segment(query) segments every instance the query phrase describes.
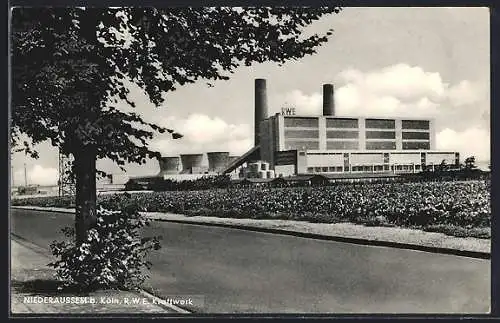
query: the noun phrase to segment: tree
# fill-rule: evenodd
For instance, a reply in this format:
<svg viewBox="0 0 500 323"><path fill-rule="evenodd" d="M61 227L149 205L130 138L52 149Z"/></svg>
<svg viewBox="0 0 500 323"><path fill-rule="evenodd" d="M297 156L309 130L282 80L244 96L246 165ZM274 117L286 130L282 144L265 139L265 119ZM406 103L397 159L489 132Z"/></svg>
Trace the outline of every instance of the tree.
<svg viewBox="0 0 500 323"><path fill-rule="evenodd" d="M76 206L75 227L77 244L85 239L87 230L95 223L96 193L96 158L109 158L122 167L127 163L144 163L147 158L159 157L159 153L148 149L148 142L155 133L168 131L176 139L183 135L145 121L136 113L125 112L115 107L120 99L135 107L135 103L128 96L127 80L141 87L155 106L164 104L166 94L181 86L204 79L208 82L228 79L238 66L269 61L281 63L315 53L318 46L327 42L332 30L321 35L303 36L303 29L325 15L340 12L340 7L306 8L215 8L214 7L157 9L153 8L15 8L12 12L11 70L12 74L12 117L11 134L14 141L20 141L23 134L30 138L31 143L24 142L24 150L34 157L38 155L32 146L48 140L65 155L74 157L73 169L76 179Z"/></svg>
<svg viewBox="0 0 500 323"><path fill-rule="evenodd" d="M467 158L466 158L464 162L466 171L467 170L474 170L478 167L475 164L475 156L471 156Z"/></svg>
<svg viewBox="0 0 500 323"><path fill-rule="evenodd" d="M438 168L439 172L443 172L447 170L448 169L448 165L445 159L443 159L440 164Z"/></svg>

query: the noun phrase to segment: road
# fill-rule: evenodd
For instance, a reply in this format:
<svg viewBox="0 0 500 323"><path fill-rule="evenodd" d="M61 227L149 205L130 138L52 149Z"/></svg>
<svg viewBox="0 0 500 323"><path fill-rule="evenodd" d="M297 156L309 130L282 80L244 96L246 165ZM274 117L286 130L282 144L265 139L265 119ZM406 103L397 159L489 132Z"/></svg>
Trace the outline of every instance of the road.
<svg viewBox="0 0 500 323"><path fill-rule="evenodd" d="M477 259L393 248L366 246L225 228L162 222L155 222L147 233L163 236L163 248L151 255L153 269L148 284L163 296L186 295L200 295L197 302L189 310L206 313L486 313L490 306L490 260ZM69 214L24 210L11 210L11 232L45 248L52 240L62 238L60 228L73 224L73 216Z"/></svg>

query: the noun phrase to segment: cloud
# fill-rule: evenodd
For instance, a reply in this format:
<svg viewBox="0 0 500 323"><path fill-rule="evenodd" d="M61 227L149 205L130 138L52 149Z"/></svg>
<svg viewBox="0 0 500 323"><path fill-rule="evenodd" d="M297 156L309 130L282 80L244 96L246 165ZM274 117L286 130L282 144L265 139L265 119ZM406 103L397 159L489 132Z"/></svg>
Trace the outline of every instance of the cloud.
<svg viewBox="0 0 500 323"><path fill-rule="evenodd" d="M164 137L151 143L151 148L155 149L166 155L174 155L190 153L204 153L210 151L226 151L236 155L240 155L247 151L252 147L253 141L253 135L249 124L229 124L219 117L211 117L201 114L193 114L185 119L181 119L174 117L170 117L165 119L160 122L161 125L173 129L177 132L181 133L184 137L180 139L174 140L169 137Z"/></svg>
<svg viewBox="0 0 500 323"><path fill-rule="evenodd" d="M42 166L37 164L32 167L31 169L27 170L27 179L28 185L43 185L41 186L50 185L57 185L58 177L58 170L54 168L46 168ZM24 185L25 183L24 170L18 170L14 172L14 185Z"/></svg>
<svg viewBox="0 0 500 323"><path fill-rule="evenodd" d="M462 160L470 156L475 156L477 161L488 161L490 158L490 133L488 129L483 129L474 127L461 132L458 132L448 127L437 134L437 149L456 151L460 152Z"/></svg>
<svg viewBox="0 0 500 323"><path fill-rule="evenodd" d="M463 80L458 84L451 87L448 92L448 97L452 105L457 106L461 106L473 104L479 102L484 94L478 86L474 84L467 80Z"/></svg>

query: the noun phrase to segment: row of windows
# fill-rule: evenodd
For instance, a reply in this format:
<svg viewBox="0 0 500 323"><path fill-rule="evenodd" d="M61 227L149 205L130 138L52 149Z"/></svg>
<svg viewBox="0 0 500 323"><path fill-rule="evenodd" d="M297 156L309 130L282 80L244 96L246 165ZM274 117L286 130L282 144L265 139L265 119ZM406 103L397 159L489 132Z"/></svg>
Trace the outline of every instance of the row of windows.
<svg viewBox="0 0 500 323"><path fill-rule="evenodd" d="M319 142L317 141L298 141L288 140L284 142L287 149L293 149L302 150L306 149L311 150L319 150Z"/></svg>
<svg viewBox="0 0 500 323"><path fill-rule="evenodd" d="M343 166L331 167L325 167L327 166L319 167L308 167L307 170L308 173L333 172L350 172L348 171L357 172L364 172L391 171L413 171L414 168L416 172L417 171L421 170L421 165L415 164L417 165L373 165L351 166L349 170L349 166L341 167Z"/></svg>
<svg viewBox="0 0 500 323"><path fill-rule="evenodd" d="M369 139L396 139L396 135L395 131L366 131L366 138Z"/></svg>
<svg viewBox="0 0 500 323"><path fill-rule="evenodd" d="M375 142L366 142L366 149L369 150L391 150L396 149L396 142L388 141L379 142L373 141Z"/></svg>
<svg viewBox="0 0 500 323"><path fill-rule="evenodd" d="M309 150L319 150L319 141L294 141L290 140L285 142L286 149ZM359 149L359 141L328 141L326 144L326 148L329 150L355 150ZM380 142L374 141L372 142L366 142L366 150L396 150L396 142L388 141L382 141ZM430 150L430 142L402 142L402 150L418 150L423 149Z"/></svg>
<svg viewBox="0 0 500 323"><path fill-rule="evenodd" d="M350 150L354 150L359 149L359 142L357 141L329 141L325 144L327 144L327 149L338 150L345 149Z"/></svg>
<svg viewBox="0 0 500 323"><path fill-rule="evenodd" d="M326 122L326 127L329 128L358 128L358 119L350 119L346 118L344 119L339 118L335 119L328 119L327 117Z"/></svg>
<svg viewBox="0 0 500 323"><path fill-rule="evenodd" d="M324 172L343 172L343 168L342 166L338 166L336 167L309 167L307 168L307 172L311 173Z"/></svg>
<svg viewBox="0 0 500 323"><path fill-rule="evenodd" d="M319 122L318 118L312 117L288 117L284 119L285 127L319 127ZM336 119L326 118L326 128L358 128L359 119L345 118L334 118ZM365 119L365 128L388 129L395 129L395 119ZM430 122L427 120L402 120L402 129L415 129L426 130L430 129Z"/></svg>
<svg viewBox="0 0 500 323"><path fill-rule="evenodd" d="M429 150L430 148L430 143L428 142L403 142L402 145L403 150L410 150L414 149L416 150L421 149L425 149Z"/></svg>
<svg viewBox="0 0 500 323"><path fill-rule="evenodd" d="M355 139L359 138L359 131L355 131L331 130L327 130L326 135L327 138L338 138L351 139Z"/></svg>
<svg viewBox="0 0 500 323"><path fill-rule="evenodd" d="M375 171L388 171L389 169L389 165L370 165L366 166L353 166L351 167L351 171L362 171L366 172Z"/></svg>
<svg viewBox="0 0 500 323"><path fill-rule="evenodd" d="M319 122L318 118L296 118L292 117L290 118L286 117L288 118L284 118L284 126L287 127L309 127L318 128L319 126Z"/></svg>
<svg viewBox="0 0 500 323"><path fill-rule="evenodd" d="M285 137L288 138L318 138L319 136L319 130L293 130L285 129Z"/></svg>
<svg viewBox="0 0 500 323"><path fill-rule="evenodd" d="M371 128L390 129L395 129L395 120L374 119L366 119L365 122L365 128Z"/></svg>
<svg viewBox="0 0 500 323"><path fill-rule="evenodd" d="M423 139L428 140L430 139L430 135L429 132L402 132L402 139Z"/></svg>
<svg viewBox="0 0 500 323"><path fill-rule="evenodd" d="M319 130L295 130L285 129L285 136L288 138L319 138ZM327 130L326 135L327 138L336 138L355 139L359 137L359 131L353 130ZM366 131L366 139L396 139L396 131ZM402 132L402 139L410 139L429 140L430 136L429 132Z"/></svg>
<svg viewBox="0 0 500 323"><path fill-rule="evenodd" d="M430 128L429 125L429 121L425 120L402 120L402 129L418 129L427 130Z"/></svg>

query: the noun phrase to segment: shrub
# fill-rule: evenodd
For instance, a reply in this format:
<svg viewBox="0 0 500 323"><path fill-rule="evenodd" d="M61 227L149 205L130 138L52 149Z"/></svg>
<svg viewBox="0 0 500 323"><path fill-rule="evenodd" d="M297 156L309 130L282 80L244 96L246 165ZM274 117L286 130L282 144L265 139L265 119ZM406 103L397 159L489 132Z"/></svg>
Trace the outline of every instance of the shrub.
<svg viewBox="0 0 500 323"><path fill-rule="evenodd" d="M151 268L151 263L146 260L146 256L152 249L156 250L160 249L159 237L153 237L141 238L140 229L149 225L151 221L140 215L138 206L130 201L118 210L110 210L101 205L98 208L97 213L98 221L95 227L89 230L87 240L80 246L76 246L74 240L75 233L73 228L64 228L63 232L70 241L54 241L50 246L52 253L58 260L48 265L56 269L56 277L64 282L62 286L76 288L83 291L102 289L131 289L139 287L149 276L145 271Z"/></svg>

